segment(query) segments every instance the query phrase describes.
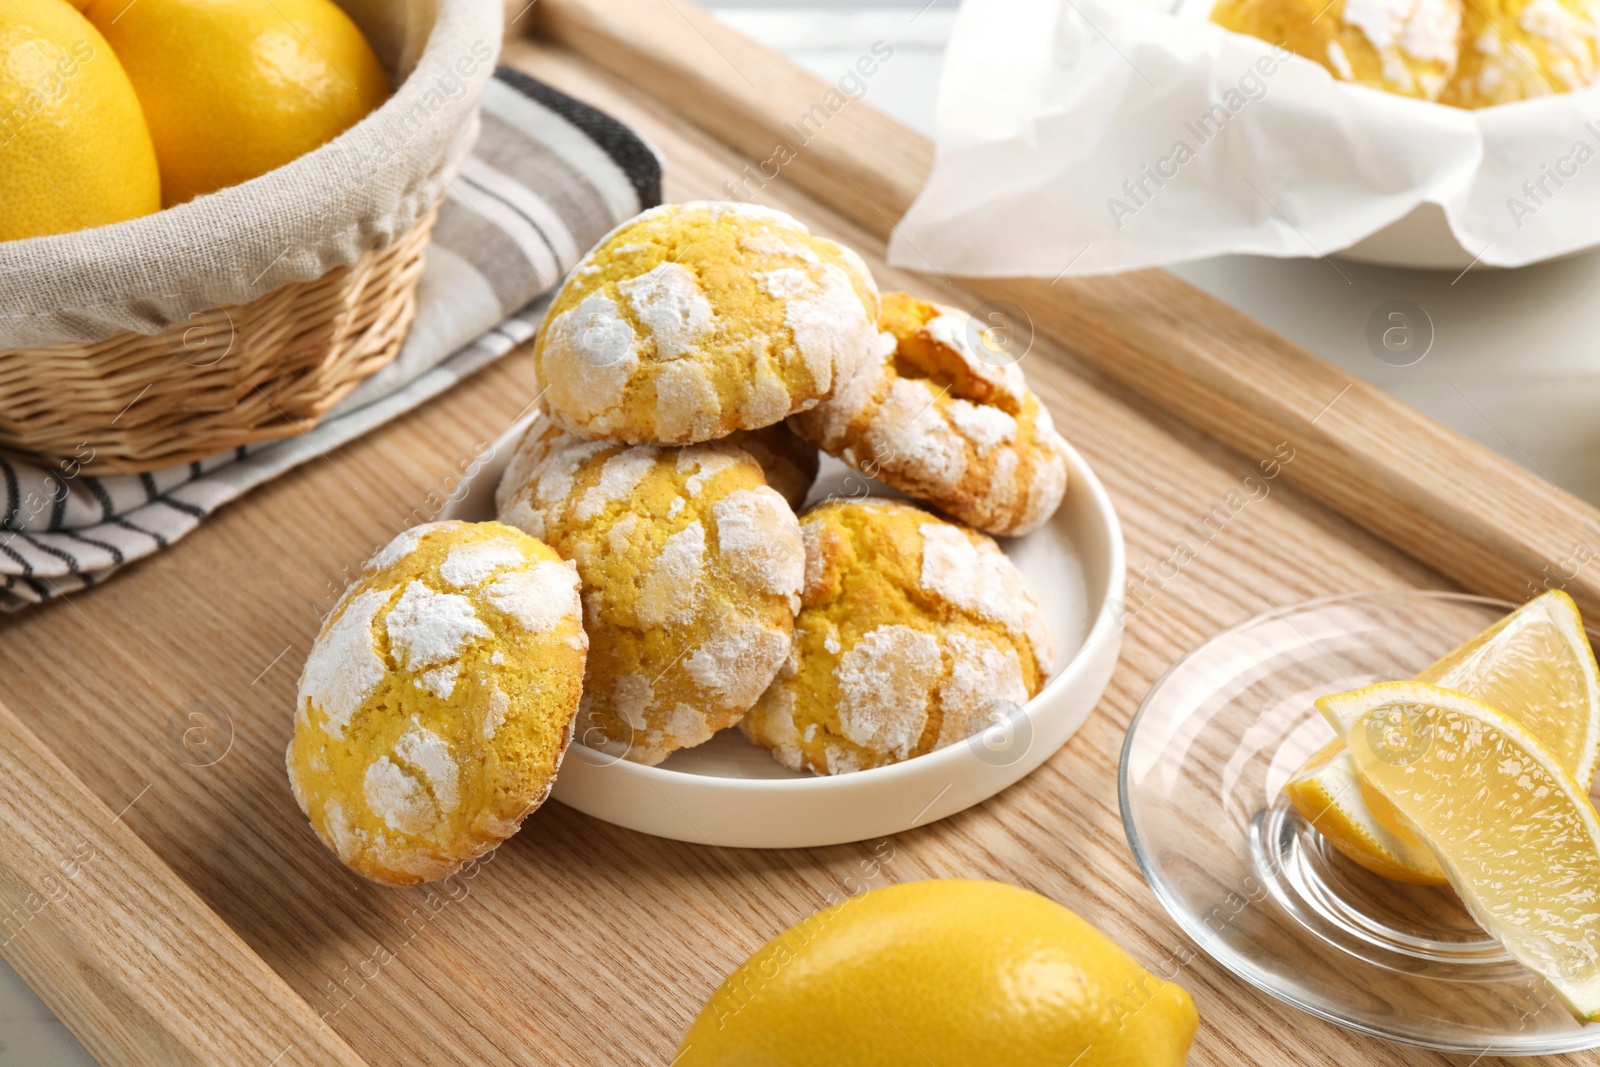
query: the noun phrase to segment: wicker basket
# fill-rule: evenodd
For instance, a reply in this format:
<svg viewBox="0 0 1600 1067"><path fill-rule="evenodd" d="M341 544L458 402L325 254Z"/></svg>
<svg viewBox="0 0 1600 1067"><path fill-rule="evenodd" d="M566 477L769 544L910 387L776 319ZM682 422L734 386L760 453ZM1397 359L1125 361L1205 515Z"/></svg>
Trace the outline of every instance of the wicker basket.
<svg viewBox="0 0 1600 1067"><path fill-rule="evenodd" d="M390 98L336 138L263 175L145 216L73 232L0 243L0 450L30 454L69 473L145 472L305 432L364 379L395 358L414 317L425 247L446 190L477 139L479 101L492 74L503 21L498 0L335 0L360 27L395 85Z"/></svg>
<svg viewBox="0 0 1600 1067"><path fill-rule="evenodd" d="M100 342L0 352L0 445L93 473L143 472L208 456L241 445L284 438L306 431L359 382L395 358L416 310L416 289L436 208L393 244L312 281L286 284L245 305L213 309L151 336L123 330Z"/></svg>

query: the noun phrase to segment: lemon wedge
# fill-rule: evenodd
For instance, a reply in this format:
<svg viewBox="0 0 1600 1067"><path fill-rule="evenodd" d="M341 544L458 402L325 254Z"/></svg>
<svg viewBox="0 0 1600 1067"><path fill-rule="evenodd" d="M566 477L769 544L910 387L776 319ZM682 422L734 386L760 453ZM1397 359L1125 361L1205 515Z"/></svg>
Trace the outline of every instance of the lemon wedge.
<svg viewBox="0 0 1600 1067"><path fill-rule="evenodd" d="M1600 671L1577 606L1565 592L1554 590L1535 598L1419 673L1416 680L1463 692L1510 715L1544 744L1586 791L1592 784L1600 754Z"/></svg>
<svg viewBox="0 0 1600 1067"><path fill-rule="evenodd" d="M1417 884L1444 885L1448 879L1424 844L1391 818L1388 825L1372 813L1377 804L1368 804L1353 759L1343 740L1336 738L1306 761L1283 789L1305 819L1340 852L1365 868L1390 879Z"/></svg>
<svg viewBox="0 0 1600 1067"><path fill-rule="evenodd" d="M1456 690L1510 713L1545 745L1585 790L1592 782L1600 755L1600 673L1576 605L1564 591L1550 591L1526 603L1425 669L1416 680ZM1392 879L1421 884L1446 884L1445 873L1378 794L1363 788L1343 741L1352 723L1334 721L1337 739L1313 755L1285 784L1285 793L1301 814L1340 852L1369 870Z"/></svg>
<svg viewBox="0 0 1600 1067"><path fill-rule="evenodd" d="M1363 782L1385 800L1437 857L1451 884L1478 923L1517 960L1546 979L1578 1019L1600 1020L1600 820L1585 791L1548 747L1515 720L1480 701L1453 690L1415 681L1381 683L1348 693L1319 698L1316 706L1332 721L1350 724L1344 739Z"/></svg>

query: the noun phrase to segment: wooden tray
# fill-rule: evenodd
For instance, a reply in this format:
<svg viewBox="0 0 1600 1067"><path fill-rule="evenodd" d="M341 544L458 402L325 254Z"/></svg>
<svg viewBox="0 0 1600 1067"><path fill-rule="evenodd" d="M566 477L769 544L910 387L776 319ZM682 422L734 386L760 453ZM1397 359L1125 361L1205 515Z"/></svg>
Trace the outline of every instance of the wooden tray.
<svg viewBox="0 0 1600 1067"><path fill-rule="evenodd" d="M710 849L628 833L550 803L483 868L434 888L399 892L366 884L331 860L293 804L282 767L297 673L321 616L365 556L403 527L434 517L459 474L536 394L526 348L403 420L259 491L204 525L183 544L97 590L0 622L0 890L0 951L104 1064L488 1064L665 1062L702 1001L747 953L836 893L935 875L1014 881L1068 904L1152 965L1185 944L1133 867L1116 808L1116 758L1126 723L1154 677L1209 634L1274 605L1347 590L1452 585L1518 599L1558 572L1592 618L1600 618L1598 569L1566 564L1600 539L1600 514L1160 271L1097 280L956 282L885 267L883 242L929 167L929 143L858 101L838 109L758 195L861 249L883 283L968 307L1000 297L1023 306L1041 333L1024 365L1062 428L1095 465L1121 511L1138 596L1117 676L1088 726L1030 778L975 810L885 841L790 853ZM541 0L537 39L510 45L507 60L633 123L666 153L669 199L716 197L792 135L783 127L824 101L828 86L678 0ZM1422 1065L1454 1060L1363 1038L1296 1012L1237 981L1200 955L1182 976L1203 1016L1192 1065ZM1294 452L1266 496L1234 511L1228 494L1283 443ZM1230 519L1171 577L1158 566L1218 506ZM1584 1057L1529 1061L1577 1066Z"/></svg>

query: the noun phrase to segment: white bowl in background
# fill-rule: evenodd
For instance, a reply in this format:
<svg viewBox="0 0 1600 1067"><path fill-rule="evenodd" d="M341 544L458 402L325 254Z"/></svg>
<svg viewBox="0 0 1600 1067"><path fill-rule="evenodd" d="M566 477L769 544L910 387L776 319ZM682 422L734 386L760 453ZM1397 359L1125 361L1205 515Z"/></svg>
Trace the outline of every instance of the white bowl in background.
<svg viewBox="0 0 1600 1067"><path fill-rule="evenodd" d="M1055 637L1057 668L1041 692L1011 719L967 740L894 765L830 777L791 772L734 729L723 730L701 747L680 751L656 767L622 761L576 743L569 747L552 798L596 818L648 834L715 846L775 848L813 847L884 837L955 814L992 796L1027 775L1058 750L1086 720L1106 688L1119 655L1123 630L1120 607L1125 578L1125 553L1119 521L1103 487L1081 455L1069 448L1069 487L1061 508L1046 525L1026 537L1000 540L1001 546L1023 573L1042 606ZM494 490L531 414L496 441L440 517L480 522L494 517ZM826 456L810 501L832 496L898 495Z"/></svg>
<svg viewBox="0 0 1600 1067"><path fill-rule="evenodd" d="M1443 208L1432 202L1424 202L1417 205L1410 213L1332 256L1370 265L1410 269L1463 271L1476 262L1478 256L1462 247L1451 229Z"/></svg>

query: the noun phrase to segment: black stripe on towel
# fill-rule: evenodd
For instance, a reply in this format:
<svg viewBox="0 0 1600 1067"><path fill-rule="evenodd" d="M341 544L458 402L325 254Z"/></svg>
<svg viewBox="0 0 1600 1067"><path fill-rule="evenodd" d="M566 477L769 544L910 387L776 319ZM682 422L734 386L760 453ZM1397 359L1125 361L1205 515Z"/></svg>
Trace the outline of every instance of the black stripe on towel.
<svg viewBox="0 0 1600 1067"><path fill-rule="evenodd" d="M18 517L20 510L20 493L16 473L11 464L0 458L0 468L3 468L7 490L7 505L5 519L0 525L9 528L19 525Z"/></svg>
<svg viewBox="0 0 1600 1067"><path fill-rule="evenodd" d="M48 474L56 492L53 497L53 505L49 529L54 530L59 529L63 523L71 491L65 480L54 470L49 470Z"/></svg>
<svg viewBox="0 0 1600 1067"><path fill-rule="evenodd" d="M23 568L22 573L25 578L33 573L33 567L27 559L15 550L10 547L10 537L4 541L0 541L0 552L4 552L8 556L15 561ZM19 536L13 533L12 537Z"/></svg>
<svg viewBox="0 0 1600 1067"><path fill-rule="evenodd" d="M104 521L109 521L114 517L115 507L110 495L98 477L89 477L84 480L85 485L102 508L102 517Z"/></svg>
<svg viewBox="0 0 1600 1067"><path fill-rule="evenodd" d="M145 529L134 524L122 516L115 516L111 521L123 528L150 538L156 542L158 548L165 549L169 543L164 536L154 531Z"/></svg>
<svg viewBox="0 0 1600 1067"><path fill-rule="evenodd" d="M164 495L158 498L160 503L197 519L205 519L209 513L200 507L180 501L169 495Z"/></svg>
<svg viewBox="0 0 1600 1067"><path fill-rule="evenodd" d="M68 570L75 573L79 571L79 566L75 556L24 532L19 534L26 542L43 552L63 560L68 565Z"/></svg>
<svg viewBox="0 0 1600 1067"><path fill-rule="evenodd" d="M576 127L605 152L625 174L635 189L641 210L659 205L662 198L661 189L662 173L660 160L645 142L630 128L608 115L512 68L502 65L497 68L495 77L551 110Z"/></svg>
<svg viewBox="0 0 1600 1067"><path fill-rule="evenodd" d="M60 530L60 533L70 537L77 541L100 549L106 552L112 557L114 565L120 565L125 562L125 557L121 550L113 544L90 537L71 529Z"/></svg>

